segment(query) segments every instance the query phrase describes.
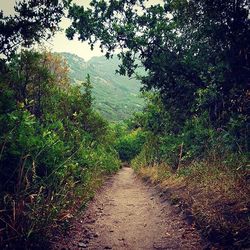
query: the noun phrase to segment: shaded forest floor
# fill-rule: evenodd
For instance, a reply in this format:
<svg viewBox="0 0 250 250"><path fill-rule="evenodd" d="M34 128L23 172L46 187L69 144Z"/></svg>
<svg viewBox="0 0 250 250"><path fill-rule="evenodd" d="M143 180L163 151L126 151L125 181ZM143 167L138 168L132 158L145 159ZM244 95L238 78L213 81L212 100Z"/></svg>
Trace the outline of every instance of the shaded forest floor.
<svg viewBox="0 0 250 250"><path fill-rule="evenodd" d="M146 249L204 249L205 245L198 232L191 223L184 219L181 213L178 214L168 201L160 197L157 189L147 186L136 175L131 168L124 167L120 172L108 180L102 189L98 192L86 211L82 216L74 219L66 232L54 236L53 241L53 249L79 249L83 248L88 249Z"/></svg>

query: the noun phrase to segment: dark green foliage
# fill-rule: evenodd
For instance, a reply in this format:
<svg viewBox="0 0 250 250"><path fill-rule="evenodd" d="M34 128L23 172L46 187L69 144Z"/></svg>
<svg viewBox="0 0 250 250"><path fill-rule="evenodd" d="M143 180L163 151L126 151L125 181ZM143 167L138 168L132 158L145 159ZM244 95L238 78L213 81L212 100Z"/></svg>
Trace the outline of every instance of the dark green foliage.
<svg viewBox="0 0 250 250"><path fill-rule="evenodd" d="M158 164L164 162L171 166L174 171L181 166L186 166L191 162L199 160L210 159L232 167L231 170L233 171L239 168L238 164L245 169L246 163L248 143L246 131L246 121L235 117L231 117L230 121L224 129L220 128L217 129L213 127L207 112L205 112L199 116L194 116L186 120L179 133L177 134L169 119L169 113L165 109L163 104L161 103L158 95L155 94L151 95L147 95L147 105L141 115L134 118L132 123L139 124L146 136L146 140L141 152L136 158L134 162L135 166L140 165L149 165ZM237 159L232 160L237 154Z"/></svg>
<svg viewBox="0 0 250 250"><path fill-rule="evenodd" d="M94 190L93 183L97 182L100 175L111 173L117 170L120 164L117 153L114 148L114 134L105 120L93 110L91 93L92 87L89 76L80 86L70 86L67 74L67 68L59 57L55 57L50 53L45 52L41 54L33 51L25 51L14 57L1 73L0 118L0 184L1 228L4 228L2 238L7 241L13 237L17 240L30 242L31 238L39 232L46 232L45 228L54 224L60 214L68 210L81 198L85 202Z"/></svg>
<svg viewBox="0 0 250 250"><path fill-rule="evenodd" d="M17 48L23 45L28 46L32 45L34 42L38 42L43 39L47 39L51 37L58 29L58 24L63 16L65 7L67 6L69 1L65 0L43 0L39 1L33 0L26 0L24 1L18 1L15 6L15 11L16 13L12 16L5 16L1 10L0 13L0 52L8 57L14 53Z"/></svg>
<svg viewBox="0 0 250 250"><path fill-rule="evenodd" d="M199 115L207 110L211 125L223 128L229 121L232 114L247 117L247 85L250 79L249 62L249 46L250 42L249 31L249 12L246 0L236 1L201 1L172 0L159 5L146 6L146 1L126 1L105 3L101 1L91 1L92 9L72 5L69 9L69 16L73 21L67 33L69 39L76 35L81 41L89 41L92 47L100 38L102 47L108 58L113 53L115 48L123 49L119 56L122 61L119 73L132 75L137 65L136 58L139 58L142 64L148 72L147 76L142 77L142 82L145 90L154 89L159 90L164 105L170 116L170 121L175 129L174 133L179 133L187 120L194 115Z"/></svg>
<svg viewBox="0 0 250 250"><path fill-rule="evenodd" d="M129 130L126 125L116 125L115 127L116 135L116 139L115 148L119 154L120 159L123 161L130 162L135 156L139 154L145 141L145 134L139 129L133 130Z"/></svg>

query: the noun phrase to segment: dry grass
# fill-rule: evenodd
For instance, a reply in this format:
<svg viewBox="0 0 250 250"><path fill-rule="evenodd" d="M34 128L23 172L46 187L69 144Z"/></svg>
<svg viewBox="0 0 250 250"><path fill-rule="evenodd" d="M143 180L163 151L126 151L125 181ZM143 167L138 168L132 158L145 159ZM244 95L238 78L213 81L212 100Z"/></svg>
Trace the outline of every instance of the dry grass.
<svg viewBox="0 0 250 250"><path fill-rule="evenodd" d="M106 175L99 170L95 171L90 173L87 179L83 182L75 182L72 177L67 178L61 183L61 187L55 192L49 192L46 196L42 193L38 193L37 195L30 196L25 200L26 194L19 198L18 202L15 202L14 197L9 197L9 200L5 199L8 204L12 204L8 210L0 210L0 224L2 227L0 231L0 248L4 246L8 249L14 249L20 242L25 243L24 249L35 249L39 246L42 250L43 247L47 248L47 240L49 235L60 228L65 228L66 230L71 219L85 208L89 200L93 198L96 191L102 184Z"/></svg>
<svg viewBox="0 0 250 250"><path fill-rule="evenodd" d="M194 163L187 167L181 167L177 173L172 173L169 167L163 164L151 167L142 167L138 172L141 177L148 178L153 183L160 183L162 188L169 191L170 195L170 200L172 204L176 204L190 211L198 228L200 228L203 234L207 236L211 241L228 246L240 247L248 245L250 227L249 222L249 208L250 202L249 195L250 191L249 186L243 172L234 172L224 166L220 166L206 162L202 162L198 164Z"/></svg>

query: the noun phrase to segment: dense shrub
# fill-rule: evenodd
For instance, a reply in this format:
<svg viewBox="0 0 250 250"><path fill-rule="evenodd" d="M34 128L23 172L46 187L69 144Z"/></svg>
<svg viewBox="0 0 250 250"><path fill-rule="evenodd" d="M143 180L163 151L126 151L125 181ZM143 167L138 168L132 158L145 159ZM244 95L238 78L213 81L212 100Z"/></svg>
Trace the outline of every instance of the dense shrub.
<svg viewBox="0 0 250 250"><path fill-rule="evenodd" d="M144 145L145 138L145 134L139 129L134 130L130 130L126 127L122 127L118 125L116 128L116 133L117 137L116 139L115 148L119 154L120 160L129 162L137 155L138 155L141 150L143 143Z"/></svg>
<svg viewBox="0 0 250 250"><path fill-rule="evenodd" d="M240 115L231 117L228 123L223 127L215 127L211 122L208 114L205 110L201 115L194 115L187 119L179 131L180 132L176 132L169 119L169 113L162 104L158 96L154 93L153 95L146 95L147 101L147 105L141 115L132 119L134 124L139 124L145 136L145 142L140 153L134 161L137 169L140 160L142 165L151 165L163 162L171 166L174 171L181 166L187 165L193 161L202 160L216 160L222 163L226 163L231 166L233 162L235 170L241 163L241 159L246 158L248 153L248 128L246 116ZM157 117L157 119L152 119L152 117ZM232 161L233 157L236 160Z"/></svg>
<svg viewBox="0 0 250 250"><path fill-rule="evenodd" d="M32 51L23 51L20 55L16 56L5 68L1 75L0 114L0 189L1 199L0 203L1 211L0 219L1 233L1 241L13 248L15 243L13 239L27 243L27 248L31 247L31 240L37 233L46 232L48 227L55 224L65 211L72 211L72 205L81 199L79 206L91 196L98 181L102 175L111 173L117 170L120 164L118 156L114 148L114 134L105 120L92 109L91 85L89 77L82 85L72 87L69 82L67 66L62 59L47 52L40 53ZM8 239L12 239L10 246Z"/></svg>

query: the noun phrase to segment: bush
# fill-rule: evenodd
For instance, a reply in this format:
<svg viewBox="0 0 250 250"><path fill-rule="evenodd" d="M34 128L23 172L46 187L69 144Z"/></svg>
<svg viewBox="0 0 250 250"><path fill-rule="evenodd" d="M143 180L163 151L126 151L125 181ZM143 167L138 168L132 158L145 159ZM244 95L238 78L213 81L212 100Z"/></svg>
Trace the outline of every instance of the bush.
<svg viewBox="0 0 250 250"><path fill-rule="evenodd" d="M116 141L115 148L119 154L120 159L123 161L125 161L129 162L140 152L145 139L145 135L141 130L137 129L138 130L134 130L127 132L127 133L120 136Z"/></svg>
<svg viewBox="0 0 250 250"><path fill-rule="evenodd" d="M0 204L1 216L0 227L4 229L1 238L8 243L9 239L13 239L9 247L14 248L16 242L27 242L26 248L35 248L34 241L37 235L45 235L49 227L56 226L58 221L63 220L65 212L71 217L75 206L81 207L92 196L95 189L99 185L103 175L112 173L119 169L120 161L114 147L114 133L105 120L92 109L91 86L89 78L85 85L72 87L68 84L67 69L60 58L54 60L52 54L46 53L42 54L30 51L22 52L20 57L14 58L12 62L5 66L9 69L2 73L2 86L0 98L0 193L1 197ZM52 67L56 62L58 67ZM26 78L22 76L26 73Z"/></svg>

